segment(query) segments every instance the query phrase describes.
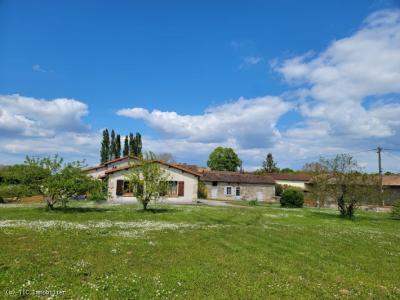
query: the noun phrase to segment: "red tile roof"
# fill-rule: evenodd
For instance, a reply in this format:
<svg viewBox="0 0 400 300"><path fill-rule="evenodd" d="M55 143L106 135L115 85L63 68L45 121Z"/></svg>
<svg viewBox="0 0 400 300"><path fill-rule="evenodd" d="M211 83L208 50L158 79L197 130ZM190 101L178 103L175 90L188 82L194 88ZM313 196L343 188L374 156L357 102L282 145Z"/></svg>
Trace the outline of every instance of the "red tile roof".
<svg viewBox="0 0 400 300"><path fill-rule="evenodd" d="M243 183L266 184L275 184L275 180L271 176L267 175L257 175L250 173L233 172L223 171L205 171L200 178L202 181L206 181L210 182L211 181L222 182Z"/></svg>
<svg viewBox="0 0 400 300"><path fill-rule="evenodd" d="M400 186L400 175L384 175L382 178L382 184L385 186Z"/></svg>
<svg viewBox="0 0 400 300"><path fill-rule="evenodd" d="M191 170L187 169L177 165L164 162L164 161L155 160L153 161L162 164L171 168L177 169L183 172L185 172L196 176L200 176L200 174ZM111 174L120 171L127 170L133 167L132 165L127 165L129 166L125 166L108 170L104 173L107 174Z"/></svg>
<svg viewBox="0 0 400 300"><path fill-rule="evenodd" d="M311 180L312 176L308 174L302 173L269 173L271 174L267 174L276 180L298 181L303 181L307 182Z"/></svg>

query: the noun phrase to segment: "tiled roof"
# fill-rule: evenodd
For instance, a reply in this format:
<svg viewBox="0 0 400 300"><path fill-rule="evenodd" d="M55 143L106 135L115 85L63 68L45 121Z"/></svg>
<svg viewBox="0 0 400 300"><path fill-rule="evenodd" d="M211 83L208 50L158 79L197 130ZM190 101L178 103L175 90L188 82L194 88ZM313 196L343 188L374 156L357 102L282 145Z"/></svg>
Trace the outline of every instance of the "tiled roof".
<svg viewBox="0 0 400 300"><path fill-rule="evenodd" d="M196 176L200 176L200 174L191 170L187 169L177 165L164 162L164 161L155 160L153 161L162 164L171 168L174 168L182 171ZM125 166L112 169L106 171L105 174L111 174L120 171L127 170L134 166L135 165L129 165Z"/></svg>
<svg viewBox="0 0 400 300"><path fill-rule="evenodd" d="M297 181L303 181L307 182L307 181L311 180L312 176L308 174L302 173L271 173L267 175L269 175L276 180L280 180Z"/></svg>
<svg viewBox="0 0 400 300"><path fill-rule="evenodd" d="M384 175L382 179L382 184L385 186L400 186L400 175Z"/></svg>
<svg viewBox="0 0 400 300"><path fill-rule="evenodd" d="M200 179L204 181L230 182L235 183L244 183L267 184L275 184L275 180L271 176L267 175L257 175L250 173L233 172L223 171L206 171L201 175Z"/></svg>

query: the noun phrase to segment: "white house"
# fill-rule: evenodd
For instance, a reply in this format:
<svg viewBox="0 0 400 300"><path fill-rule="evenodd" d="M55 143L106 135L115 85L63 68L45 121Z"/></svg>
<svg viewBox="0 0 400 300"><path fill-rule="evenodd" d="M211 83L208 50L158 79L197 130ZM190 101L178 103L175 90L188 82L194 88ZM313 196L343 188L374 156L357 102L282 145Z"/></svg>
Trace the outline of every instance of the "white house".
<svg viewBox="0 0 400 300"><path fill-rule="evenodd" d="M106 180L108 184L108 201L113 202L128 202L137 201L133 191L129 190L129 184L125 176L134 165L139 161L138 158L132 157L124 157L122 158L113 160L99 166L88 168L85 170L87 174L98 179ZM200 174L192 170L187 169L179 165L172 164L161 161L156 161L165 172L169 183L169 190L167 195L162 199L186 202L184 201L196 201L197 197L198 181Z"/></svg>

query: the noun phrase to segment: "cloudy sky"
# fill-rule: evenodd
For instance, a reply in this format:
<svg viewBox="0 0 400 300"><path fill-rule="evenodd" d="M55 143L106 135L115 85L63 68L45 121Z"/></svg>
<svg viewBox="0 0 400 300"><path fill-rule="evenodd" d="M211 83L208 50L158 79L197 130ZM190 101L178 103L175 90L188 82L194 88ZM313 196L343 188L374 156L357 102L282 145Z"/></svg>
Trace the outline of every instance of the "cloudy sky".
<svg viewBox="0 0 400 300"><path fill-rule="evenodd" d="M387 149L383 154L383 170L400 172L400 5L399 1L281 1L226 1L170 1L101 1L0 1L0 164L21 163L26 155L46 155L59 153L68 160L85 158L91 166L99 161L100 132L104 128L113 128L122 135L138 131L142 133L145 150L172 153L178 161L205 165L209 153L219 145L232 147L236 150L248 170L258 167L268 152L272 152L280 167L300 168L304 163L339 153L352 153L367 170L375 171L377 167L375 148L380 145Z"/></svg>

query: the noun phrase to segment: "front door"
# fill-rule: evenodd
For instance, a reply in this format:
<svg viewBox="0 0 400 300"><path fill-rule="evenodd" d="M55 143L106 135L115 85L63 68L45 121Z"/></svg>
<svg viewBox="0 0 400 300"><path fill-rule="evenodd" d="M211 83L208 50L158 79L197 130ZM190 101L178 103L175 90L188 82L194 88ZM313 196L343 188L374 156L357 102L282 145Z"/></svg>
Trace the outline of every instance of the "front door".
<svg viewBox="0 0 400 300"><path fill-rule="evenodd" d="M217 197L217 190L219 189L216 188L212 188L211 193L211 197L212 199L216 199Z"/></svg>

